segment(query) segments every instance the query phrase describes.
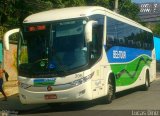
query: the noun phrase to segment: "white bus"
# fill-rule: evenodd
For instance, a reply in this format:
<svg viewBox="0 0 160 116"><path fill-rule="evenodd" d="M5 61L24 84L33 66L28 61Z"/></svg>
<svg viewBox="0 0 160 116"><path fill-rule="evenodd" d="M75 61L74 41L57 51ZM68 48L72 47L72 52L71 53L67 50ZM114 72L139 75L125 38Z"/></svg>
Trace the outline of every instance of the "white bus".
<svg viewBox="0 0 160 116"><path fill-rule="evenodd" d="M22 28L14 29L7 32L4 36L4 43L6 50L9 50L9 36L15 33L19 34L18 43L18 52L17 56L18 70L19 92L20 101L24 104L43 103L55 103L66 102L87 101L102 97L103 97L105 102L110 104L116 92L118 92L139 86L143 87L146 91L156 76L156 69L155 54L153 44L153 36L151 30L127 18L102 7L94 6L85 6L83 7L76 7L57 9L47 11L34 14L29 16L24 20Z"/></svg>

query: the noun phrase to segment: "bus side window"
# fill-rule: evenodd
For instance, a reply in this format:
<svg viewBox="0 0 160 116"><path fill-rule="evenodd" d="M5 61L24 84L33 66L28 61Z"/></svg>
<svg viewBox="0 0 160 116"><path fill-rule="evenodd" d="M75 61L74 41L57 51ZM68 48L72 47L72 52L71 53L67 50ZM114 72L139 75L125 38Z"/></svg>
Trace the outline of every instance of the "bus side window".
<svg viewBox="0 0 160 116"><path fill-rule="evenodd" d="M120 39L116 38L115 39L114 45L119 45L119 40Z"/></svg>
<svg viewBox="0 0 160 116"><path fill-rule="evenodd" d="M121 46L125 46L125 39L123 38L119 38L119 45Z"/></svg>
<svg viewBox="0 0 160 116"><path fill-rule="evenodd" d="M136 41L136 46L137 48L141 48L141 42L140 41Z"/></svg>
<svg viewBox="0 0 160 116"><path fill-rule="evenodd" d="M105 48L111 48L114 44L115 40L113 35L108 35L106 41L106 42L107 47Z"/></svg>

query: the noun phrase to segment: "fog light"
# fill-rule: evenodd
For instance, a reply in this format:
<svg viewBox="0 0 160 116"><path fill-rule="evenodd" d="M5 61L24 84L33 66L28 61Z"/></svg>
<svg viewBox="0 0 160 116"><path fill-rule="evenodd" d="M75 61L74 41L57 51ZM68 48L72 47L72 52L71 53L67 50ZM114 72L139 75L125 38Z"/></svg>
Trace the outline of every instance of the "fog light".
<svg viewBox="0 0 160 116"><path fill-rule="evenodd" d="M79 92L79 96L83 95L85 93L85 89Z"/></svg>
<svg viewBox="0 0 160 116"><path fill-rule="evenodd" d="M26 99L26 96L22 94L21 93L21 97L24 99Z"/></svg>

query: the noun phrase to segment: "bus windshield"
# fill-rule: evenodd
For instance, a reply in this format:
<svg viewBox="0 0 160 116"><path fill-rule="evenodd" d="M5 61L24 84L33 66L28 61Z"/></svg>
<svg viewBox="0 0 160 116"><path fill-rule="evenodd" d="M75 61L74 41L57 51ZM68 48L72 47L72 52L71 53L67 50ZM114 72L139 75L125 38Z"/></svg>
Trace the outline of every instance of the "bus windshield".
<svg viewBox="0 0 160 116"><path fill-rule="evenodd" d="M43 25L44 24L40 25L35 24L34 26L24 26L23 34L23 38L24 38L21 43L23 43L19 49L19 73L21 74L28 73L33 76L33 75L42 74L55 74L65 72L76 69L83 66L87 64L88 58L88 52L84 36L84 29L85 21L83 20L73 20L71 21L67 21L59 22Z"/></svg>

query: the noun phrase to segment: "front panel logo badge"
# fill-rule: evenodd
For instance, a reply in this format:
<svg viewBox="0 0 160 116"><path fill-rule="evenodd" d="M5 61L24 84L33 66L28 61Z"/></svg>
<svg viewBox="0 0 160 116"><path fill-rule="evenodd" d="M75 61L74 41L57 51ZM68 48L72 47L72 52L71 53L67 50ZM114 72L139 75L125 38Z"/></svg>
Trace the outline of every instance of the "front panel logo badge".
<svg viewBox="0 0 160 116"><path fill-rule="evenodd" d="M54 89L50 86L48 86L47 89L48 91L52 91Z"/></svg>

